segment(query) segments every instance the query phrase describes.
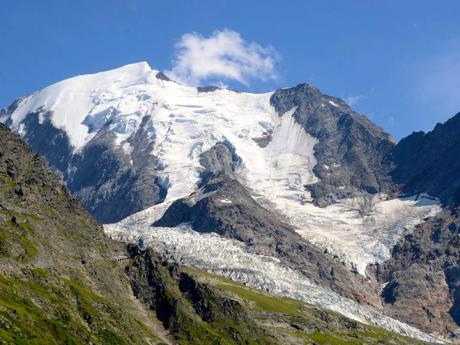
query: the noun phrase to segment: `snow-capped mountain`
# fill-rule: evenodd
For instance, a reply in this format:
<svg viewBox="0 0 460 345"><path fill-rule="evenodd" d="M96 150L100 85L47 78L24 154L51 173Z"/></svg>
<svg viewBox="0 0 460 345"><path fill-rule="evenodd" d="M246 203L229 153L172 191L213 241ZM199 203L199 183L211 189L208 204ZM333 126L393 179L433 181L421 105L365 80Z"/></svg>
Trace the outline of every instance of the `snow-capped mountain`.
<svg viewBox="0 0 460 345"><path fill-rule="evenodd" d="M0 120L18 133L59 172L71 191L97 219L104 223L106 232L115 238L133 241L140 239L178 261L210 270L267 290L331 307L336 300L337 310L345 314L356 313L356 319L381 325L414 336L425 337L416 330L367 308L381 309L379 294L382 285L369 276L368 265L382 263L391 258L391 251L402 235L410 232L427 217L434 216L440 211L439 201L425 194L397 198L400 187L391 179L392 161L388 159L395 147L394 139L365 117L355 112L343 100L322 94L318 89L306 84L262 94L246 93L212 87L200 88L180 85L142 62L105 72L71 78L19 99L0 113ZM218 238L223 245L218 256L205 248L217 246ZM263 263L273 268L264 272ZM214 232L221 236L200 234Z"/></svg>
<svg viewBox="0 0 460 345"><path fill-rule="evenodd" d="M98 189L86 191L85 176L81 176L78 166L93 161L95 156L109 160L114 156L119 166L112 167L117 172L136 169L136 173L159 176L153 185L138 192L146 202L134 206L130 213L144 209L145 203L155 204L163 198L166 191L170 199L191 193L199 178L200 164L197 157L216 143L226 141L235 147L243 163L241 176L251 188L262 195L270 193L285 199L308 199L310 194L305 192L305 185L313 193L316 203L326 205L338 198L350 197L357 191L379 192L389 190L380 158L394 145L390 137L364 117L355 113L341 100L321 94L317 89L305 84L264 94L250 94L212 88L198 88L183 86L171 81L144 63L139 63L106 72L72 78L55 84L37 93L17 101L2 115L2 119L44 153L54 146L59 147L60 154L49 158L50 163L64 174L64 180L102 222L110 222L122 219L128 214L113 208L113 201ZM116 193L133 176L119 176L103 167L94 167L95 178L117 177L110 193ZM146 155L155 157L156 165L145 167ZM106 204L111 204L111 214L105 214ZM152 195L144 195L152 186L155 191Z"/></svg>
<svg viewBox="0 0 460 345"><path fill-rule="evenodd" d="M392 138L364 117L354 112L340 99L322 95L317 89L305 84L264 94L241 93L224 89L187 87L170 80L144 63L138 63L102 73L80 76L57 83L34 94L20 99L2 114L1 120L19 133L60 172L70 189L99 220L105 223L117 221L135 212L157 204L163 205L187 196L196 190L205 169L200 161L201 155L219 143L226 143L238 160L234 175L260 203L278 213L301 234L314 243L337 253L355 266L362 275L368 263L388 258L389 250L403 230L437 209L414 200L385 200L385 196L376 194L369 201L363 192L391 192L392 185L385 180L385 167L380 160L393 145ZM395 209L405 216L395 214ZM328 208L317 207L332 204Z"/></svg>

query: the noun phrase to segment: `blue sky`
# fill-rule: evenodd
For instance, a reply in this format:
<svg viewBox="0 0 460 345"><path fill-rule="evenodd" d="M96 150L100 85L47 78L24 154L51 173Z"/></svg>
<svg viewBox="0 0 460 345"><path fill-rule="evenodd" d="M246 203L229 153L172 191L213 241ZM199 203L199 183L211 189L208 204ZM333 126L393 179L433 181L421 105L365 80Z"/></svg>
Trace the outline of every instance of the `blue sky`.
<svg viewBox="0 0 460 345"><path fill-rule="evenodd" d="M233 88L260 92L307 82L319 88L325 93L349 100L357 111L364 113L398 139L416 130L429 130L438 122L446 120L460 110L460 26L458 22L460 1L295 1L237 1L202 1L68 0L0 0L0 105L7 105L17 97L40 89L54 82L79 74L95 72L145 60L154 68L173 72L193 83L204 84L220 82ZM247 68L236 69L238 76L229 72L213 75L206 71L200 75L190 66L203 46L210 58L215 58L219 72L221 57L215 50L220 33L230 33L230 45L223 44L225 49L236 50L238 55L223 56L232 64L247 63Z"/></svg>

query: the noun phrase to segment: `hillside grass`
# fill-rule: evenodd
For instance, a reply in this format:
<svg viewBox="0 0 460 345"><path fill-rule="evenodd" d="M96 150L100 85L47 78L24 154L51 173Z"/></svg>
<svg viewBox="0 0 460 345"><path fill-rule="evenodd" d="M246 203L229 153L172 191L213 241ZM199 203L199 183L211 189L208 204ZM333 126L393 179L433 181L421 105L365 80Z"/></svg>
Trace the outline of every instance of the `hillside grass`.
<svg viewBox="0 0 460 345"><path fill-rule="evenodd" d="M426 344L425 342L419 341L370 325L351 320L335 312L326 310L292 299L262 292L235 281L188 267L180 268L191 275L241 302L244 307L256 322L281 342L290 343L326 345L396 344Z"/></svg>

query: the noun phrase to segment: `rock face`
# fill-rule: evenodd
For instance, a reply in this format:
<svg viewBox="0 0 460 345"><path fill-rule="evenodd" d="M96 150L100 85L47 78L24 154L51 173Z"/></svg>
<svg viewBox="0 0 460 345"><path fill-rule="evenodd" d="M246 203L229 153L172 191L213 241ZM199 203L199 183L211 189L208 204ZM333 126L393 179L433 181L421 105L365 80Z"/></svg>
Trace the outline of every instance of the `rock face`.
<svg viewBox="0 0 460 345"><path fill-rule="evenodd" d="M416 132L401 140L387 157L393 167L390 175L400 187L402 192L407 194L426 193L439 198L447 207L436 217L431 217L421 224L411 233L406 235L392 250L392 258L383 264L373 266L377 279L386 284L381 295L385 308L392 316L409 323L427 332L442 334L459 343L460 327L460 314L459 310L460 296L458 289L460 283L458 274L460 261L459 230L460 219L458 206L460 201L460 164L458 158L458 152L460 148L460 113L443 124L438 124L430 133Z"/></svg>
<svg viewBox="0 0 460 345"><path fill-rule="evenodd" d="M460 112L443 124L437 124L435 128L430 132L426 133L422 132L416 132L401 140L391 153L390 159L393 160L394 168L391 174L395 181L402 186L402 191L408 194L423 193L428 193L441 199L445 204L455 207L460 204L460 161L458 158L458 153L460 149Z"/></svg>
<svg viewBox="0 0 460 345"><path fill-rule="evenodd" d="M450 211L446 209L437 217L431 218L416 228L414 232L405 236L393 250L391 259L383 264L374 267L377 279L386 284L382 292L382 299L385 304L385 308L392 316L409 323L427 332L442 334L458 342L460 331L460 274L460 216L458 210Z"/></svg>
<svg viewBox="0 0 460 345"><path fill-rule="evenodd" d="M129 251L133 261L126 269L131 282L134 293L140 300L154 310L167 329L171 329L179 343L194 344L226 343L276 344L275 340L268 336L264 330L258 327L238 301L224 296L205 284L199 282L188 274L179 271L178 266L169 264L156 254L148 251L140 251L134 246L130 246Z"/></svg>
<svg viewBox="0 0 460 345"><path fill-rule="evenodd" d="M396 191L388 175L388 166L384 159L394 146L394 140L380 128L363 116L355 112L340 99L324 95L317 89L307 84L301 84L292 88L277 90L272 96L270 101L280 115L295 107L294 117L296 121L304 127L305 131L318 140L314 147L317 163L314 168L314 173L321 180L314 184L306 186L311 192L317 204L324 206L343 198L350 197L363 192L374 194L380 192L390 193Z"/></svg>
<svg viewBox="0 0 460 345"><path fill-rule="evenodd" d="M206 184L209 180L218 175L223 174L233 179L236 179L236 170L241 166L242 162L241 158L235 153L235 148L228 142L223 142L215 145L210 149L202 154L200 158L200 163L204 169L201 173L201 181L199 185Z"/></svg>

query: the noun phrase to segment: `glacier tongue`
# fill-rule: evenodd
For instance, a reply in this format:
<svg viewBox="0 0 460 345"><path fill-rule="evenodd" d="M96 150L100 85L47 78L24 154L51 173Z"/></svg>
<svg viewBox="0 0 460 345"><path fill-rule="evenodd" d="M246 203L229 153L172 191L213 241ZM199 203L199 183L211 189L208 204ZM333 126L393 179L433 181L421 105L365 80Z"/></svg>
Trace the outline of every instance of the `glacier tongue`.
<svg viewBox="0 0 460 345"><path fill-rule="evenodd" d="M240 242L222 238L215 234L201 234L194 231L185 224L176 228L152 228L144 222L148 219L139 220L135 223L104 225L105 232L112 238L123 241L135 242L142 237L145 245L163 254L170 260L194 267L238 281L255 288L275 294L301 300L307 303L335 311L357 321L382 327L395 332L422 340L441 343L441 341L399 321L386 316L368 307L362 306L335 293L330 289L317 286L303 276L288 268L283 267L276 258L252 254L248 253Z"/></svg>

